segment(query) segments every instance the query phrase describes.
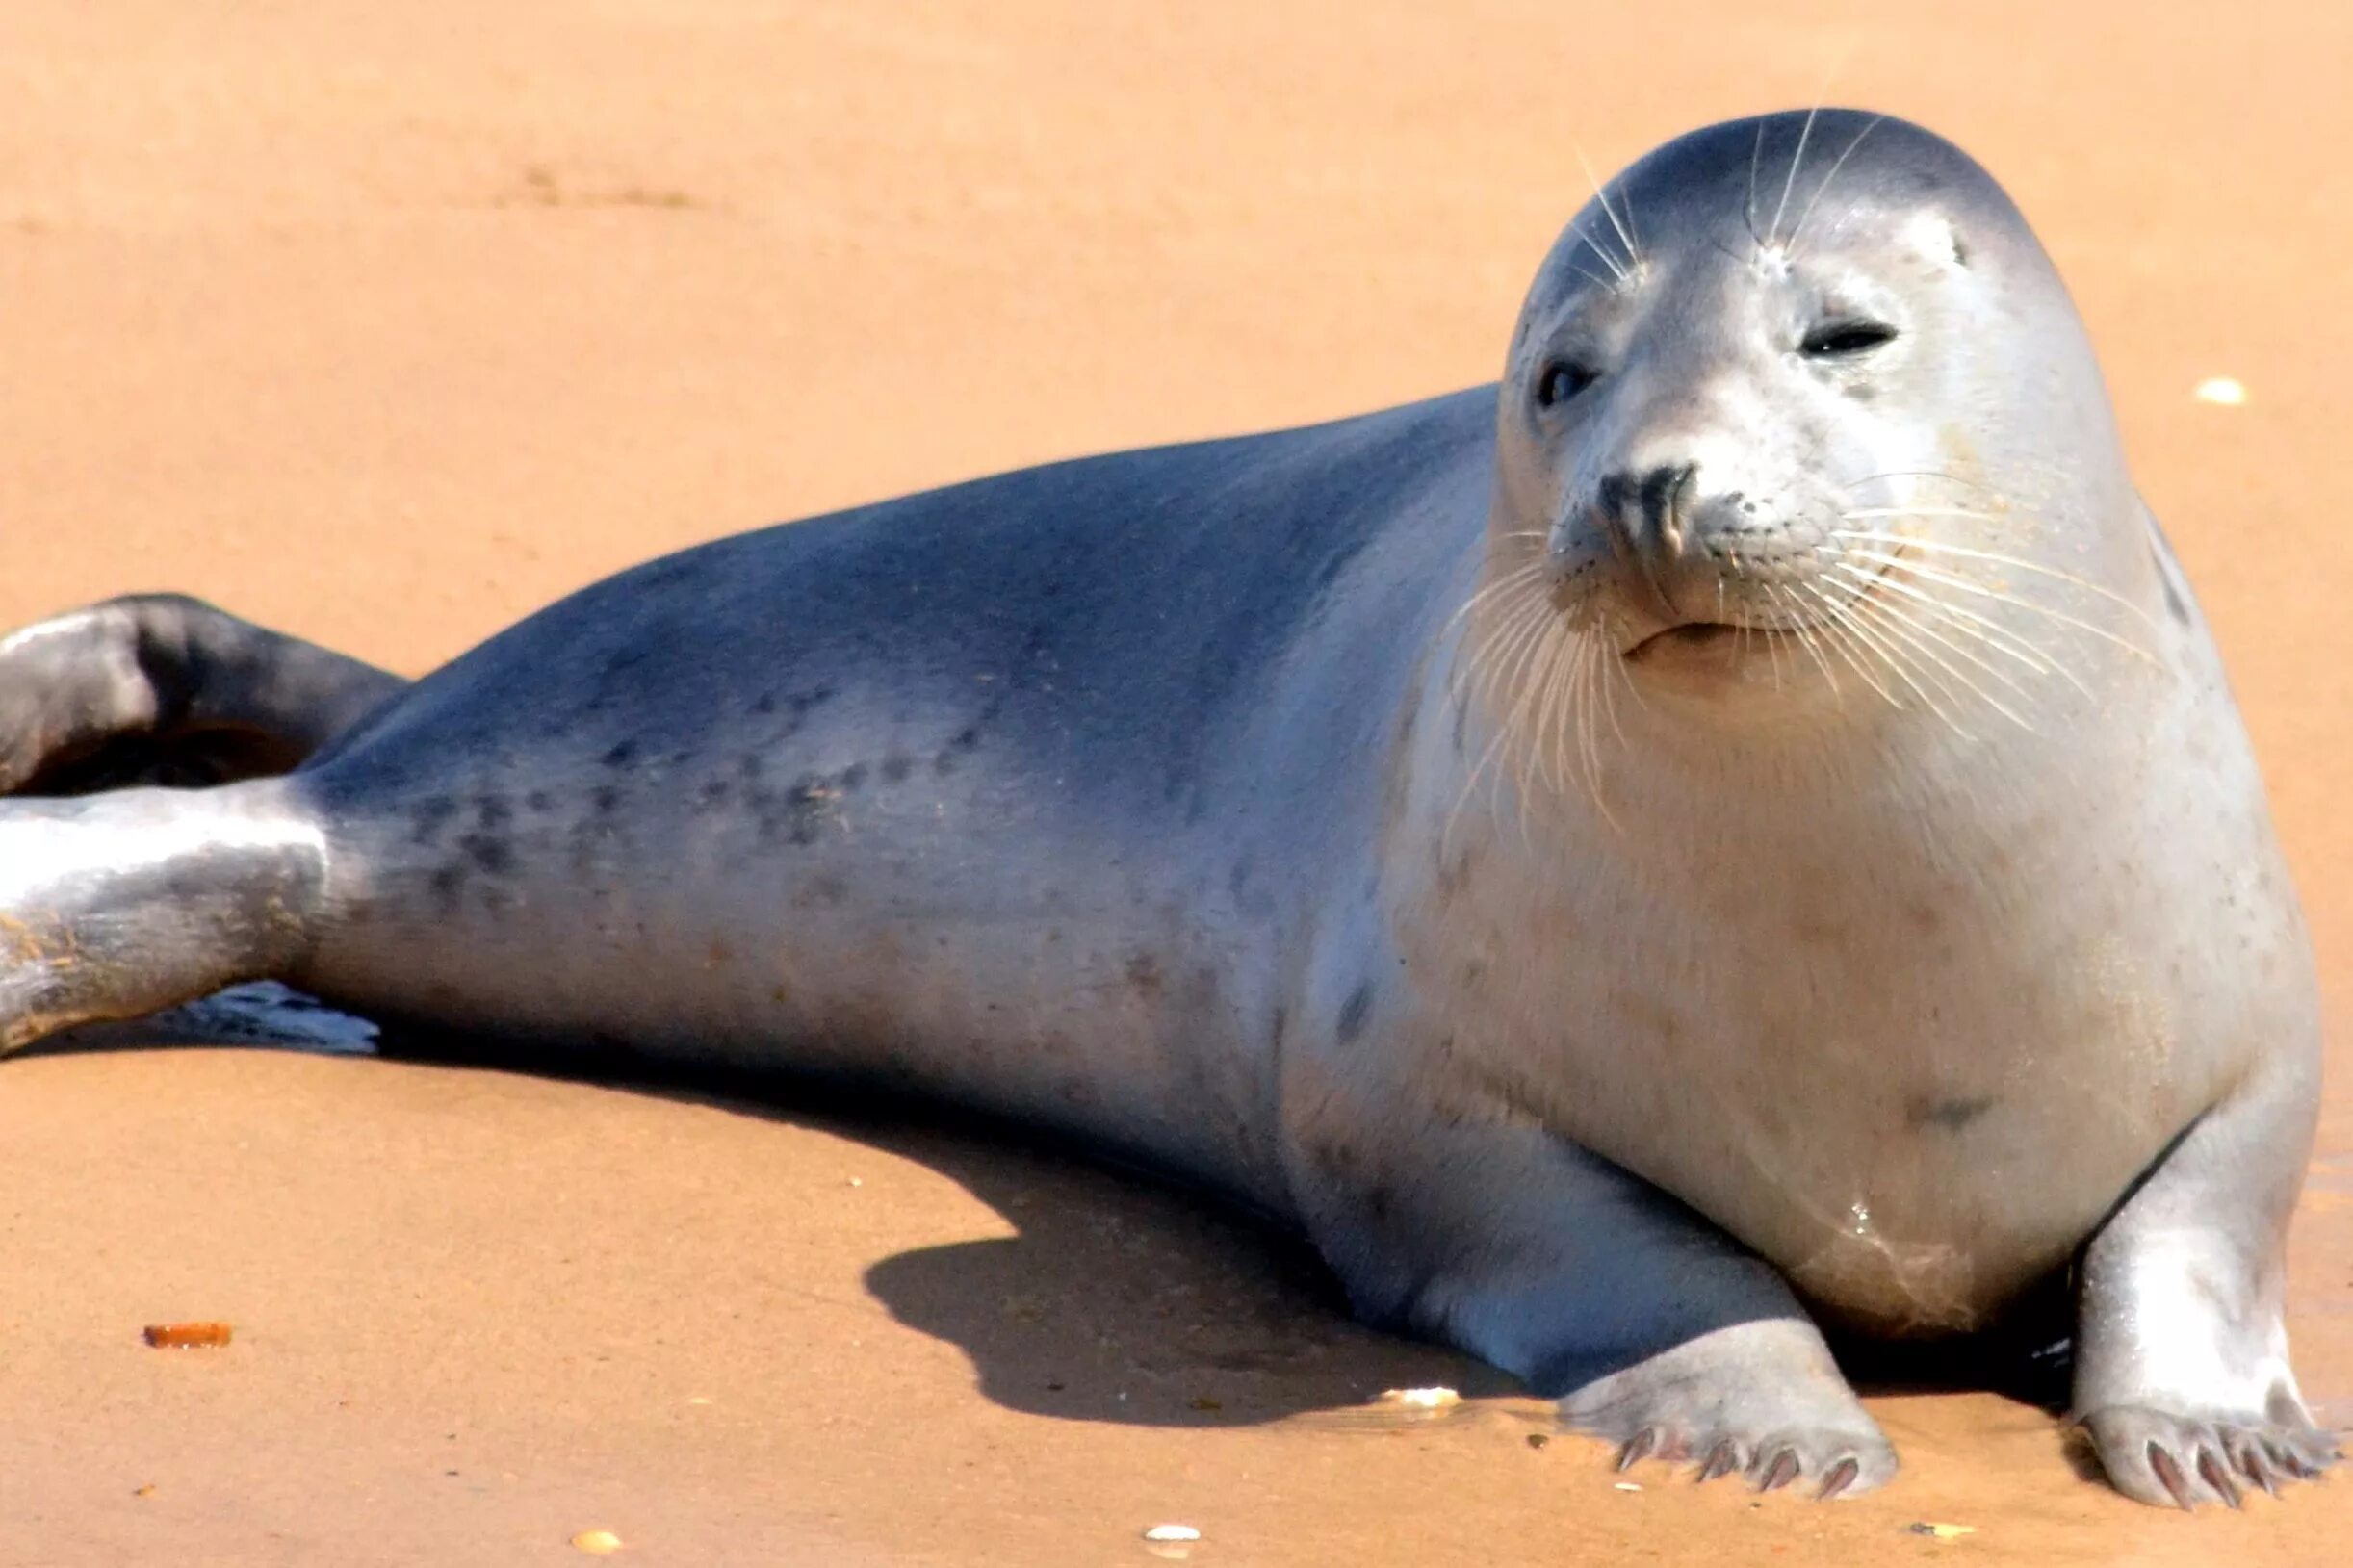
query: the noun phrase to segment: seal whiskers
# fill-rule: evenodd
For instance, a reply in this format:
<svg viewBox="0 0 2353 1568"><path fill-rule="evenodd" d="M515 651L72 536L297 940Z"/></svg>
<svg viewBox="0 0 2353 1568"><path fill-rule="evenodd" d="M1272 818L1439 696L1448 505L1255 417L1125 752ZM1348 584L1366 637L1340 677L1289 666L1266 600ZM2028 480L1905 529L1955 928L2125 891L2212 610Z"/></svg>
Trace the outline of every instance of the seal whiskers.
<svg viewBox="0 0 2353 1568"><path fill-rule="evenodd" d="M1581 276L1604 289L1612 289L1629 280L1620 264L1588 236L1580 235L1587 246L1594 251L1612 270L1612 278L1605 279L1573 259L1564 259L1564 264Z"/></svg>
<svg viewBox="0 0 2353 1568"><path fill-rule="evenodd" d="M1493 734L1464 784L1454 813L1497 758L1505 758L1517 793L1516 808L1523 815L1539 798L1557 798L1575 780L1604 820L1612 820L1602 785L1599 734L1602 724L1623 744L1624 735L1607 665L1616 665L1616 679L1632 689L1630 679L1607 647L1607 630L1562 614L1549 588L1543 553L1538 549L1531 559L1503 569L1450 619L1449 628L1476 604L1492 617L1492 628L1470 632L1470 651L1455 682L1471 697ZM1539 530L1514 530L1496 535L1499 542L1545 538ZM1516 701L1497 702L1498 694L1517 693Z"/></svg>
<svg viewBox="0 0 2353 1568"><path fill-rule="evenodd" d="M1602 213L1616 234L1626 252L1623 270L1613 269L1618 272L1620 284L1631 282L1640 271L1642 264L1639 247L1629 230L1632 214L1630 194L1627 199L1627 220L1622 222L1611 203L1605 187L1596 178L1581 147L1576 147L1575 154Z"/></svg>
<svg viewBox="0 0 2353 1568"><path fill-rule="evenodd" d="M2137 642L2084 620L2033 600L1940 568L1865 550L1850 552L1850 558L1873 562L1883 567L1900 567L1924 582L1947 587L2030 612L2046 620L2089 634L2150 665L2158 662L2157 655ZM1907 537L1900 541L1906 548L1939 549L1934 543ZM1952 550L1947 553L1977 556L1982 553Z"/></svg>
<svg viewBox="0 0 2353 1568"><path fill-rule="evenodd" d="M1473 597L1488 607L1493 625L1483 631L1474 626L1461 672L1449 681L1479 712L1492 734L1462 784L1447 819L1449 828L1491 768L1502 761L1513 777L1524 837L1527 812L1538 792L1531 784L1543 783L1549 795L1564 785L1566 777L1559 759L1570 727L1578 733L1581 758L1591 750L1584 737L1598 649L1592 634L1567 624L1555 609L1545 584L1545 567L1540 559L1507 569ZM1596 808L1608 814L1599 793L1597 762L1583 772ZM1499 788L1504 775L1499 769L1492 778Z"/></svg>
<svg viewBox="0 0 2353 1568"><path fill-rule="evenodd" d="M2055 579L2102 598L2138 619L2153 630L2158 630L2158 620L2148 609L2113 590L2046 563L1916 534L1898 534L1881 530L1832 530L1833 537L1917 547L2021 570ZM1995 523L2005 521L1994 514L1952 508L1906 508L1857 509L1842 514L1849 519L1950 517Z"/></svg>
<svg viewBox="0 0 2353 1568"><path fill-rule="evenodd" d="M1956 686L2021 729L2033 730L2032 724L1946 658L1939 649L1986 673L1990 678L2023 698L2033 694L2015 678L1957 645L1896 604L1867 595L1849 603L1852 610L1875 623L1879 630L1904 644L1937 669L1945 679L1947 692L1957 697Z"/></svg>
<svg viewBox="0 0 2353 1568"><path fill-rule="evenodd" d="M1801 647L1813 660L1835 701L1843 701L1835 672L1823 649L1821 629L1808 625L1807 620L1787 592L1777 584L1762 584L1762 591L1780 615L1782 624L1797 638Z"/></svg>
<svg viewBox="0 0 2353 1568"><path fill-rule="evenodd" d="M1803 120L1786 177L1783 189L1772 218L1768 227L1768 245L1787 250L1790 242L1776 240L1781 218L1785 212L1820 111L1819 100L1813 109L1809 109Z"/></svg>
<svg viewBox="0 0 2353 1568"><path fill-rule="evenodd" d="M1900 579L1894 571L1884 569L1868 575L1841 562L1832 568L1868 584L1873 591L1894 594L1919 605L1942 624L1978 639L1983 646L2043 676L2055 676L2069 682L2082 697L2091 698L2093 693L2064 660L2050 657L2028 639L1996 621Z"/></svg>
<svg viewBox="0 0 2353 1568"><path fill-rule="evenodd" d="M1920 700L1957 738L1968 739L1972 734L1921 681L1926 676L1916 679L1914 660L1906 655L1905 651L1865 621L1854 602L1838 600L1816 585L1808 584L1806 590L1822 604L1824 613L1851 638L1862 652L1875 657L1883 670ZM1900 708L1903 705L1880 687L1892 705Z"/></svg>
<svg viewBox="0 0 2353 1568"><path fill-rule="evenodd" d="M1826 620L1817 623L1818 629L1832 648L1839 652L1859 679L1890 707L1900 710L1905 706L1887 686L1873 675L1870 666L1870 650L1844 628L1834 610L1825 610ZM1809 584L1806 588L1807 594L1820 597L1820 591Z"/></svg>
<svg viewBox="0 0 2353 1568"><path fill-rule="evenodd" d="M1877 116L1869 120L1855 135L1825 173L1795 223L1784 248L1795 256L1799 239L1810 217L1836 178L1840 170L1863 142L1885 119L1885 116Z"/></svg>

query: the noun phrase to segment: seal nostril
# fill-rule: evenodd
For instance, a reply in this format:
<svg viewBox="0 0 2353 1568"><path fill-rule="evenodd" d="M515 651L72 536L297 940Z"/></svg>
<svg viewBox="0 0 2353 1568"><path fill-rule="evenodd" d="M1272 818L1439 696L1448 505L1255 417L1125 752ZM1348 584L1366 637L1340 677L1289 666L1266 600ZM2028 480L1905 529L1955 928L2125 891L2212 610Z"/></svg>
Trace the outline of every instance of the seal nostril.
<svg viewBox="0 0 2353 1568"><path fill-rule="evenodd" d="M1678 541L1688 537L1699 499L1699 488L1696 482L1697 469L1695 463L1683 466L1681 476L1669 495L1669 518Z"/></svg>
<svg viewBox="0 0 2353 1568"><path fill-rule="evenodd" d="M1641 488L1643 514L1651 541L1670 559L1681 552L1697 467L1693 464L1661 466L1643 477Z"/></svg>

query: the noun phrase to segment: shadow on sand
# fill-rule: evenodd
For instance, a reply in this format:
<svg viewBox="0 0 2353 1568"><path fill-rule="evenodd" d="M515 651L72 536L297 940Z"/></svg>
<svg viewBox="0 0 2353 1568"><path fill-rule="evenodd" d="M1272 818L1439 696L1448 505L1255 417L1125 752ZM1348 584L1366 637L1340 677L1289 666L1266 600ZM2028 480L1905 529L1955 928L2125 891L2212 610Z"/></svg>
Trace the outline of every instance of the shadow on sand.
<svg viewBox="0 0 2353 1568"><path fill-rule="evenodd" d="M864 1283L898 1322L960 1348L989 1399L1022 1413L1151 1427L1212 1427L1297 1420L1376 1427L1412 1425L1423 1417L1378 1402L1384 1390L1448 1386L1468 1399L1501 1399L1510 1417L1545 1429L1550 1411L1512 1377L1456 1352L1374 1330L1352 1321L1342 1293L1301 1237L1274 1221L1020 1127L923 1101L744 1068L660 1067L620 1053L537 1047L403 1027L383 1032L375 1055L619 1088L854 1140L925 1167L957 1183L1003 1218L1017 1235L905 1250L871 1265ZM75 1030L34 1048L44 1055L212 1044L368 1055L370 1027L275 987L125 1023ZM2066 1349L2043 1333L1913 1348L1840 1345L1839 1356L1866 1393L1987 1387L2054 1410L2065 1401ZM2055 1280L2030 1321L2048 1324L2066 1282Z"/></svg>

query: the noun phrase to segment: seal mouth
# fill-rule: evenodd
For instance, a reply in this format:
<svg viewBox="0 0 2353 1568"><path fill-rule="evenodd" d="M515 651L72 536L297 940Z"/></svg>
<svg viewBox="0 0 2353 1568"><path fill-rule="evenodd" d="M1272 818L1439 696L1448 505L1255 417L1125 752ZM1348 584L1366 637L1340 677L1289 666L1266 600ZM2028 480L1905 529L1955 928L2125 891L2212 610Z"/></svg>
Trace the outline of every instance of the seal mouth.
<svg viewBox="0 0 2353 1568"><path fill-rule="evenodd" d="M1630 660L1640 660L1651 654L1666 648L1696 649L1713 647L1745 634L1753 637L1771 637L1783 634L1779 629L1703 621L1696 621L1670 626L1644 638L1626 651L1622 656Z"/></svg>
<svg viewBox="0 0 2353 1568"><path fill-rule="evenodd" d="M1745 647L1802 640L1807 634L1825 628L1832 617L1823 616L1778 625L1695 620L1678 623L1654 631L1623 651L1621 656L1632 663L1656 655L1707 652L1719 657L1733 657ZM1898 544L1889 560L1877 567L1843 603L1847 607L1877 599L1913 553L1908 544Z"/></svg>

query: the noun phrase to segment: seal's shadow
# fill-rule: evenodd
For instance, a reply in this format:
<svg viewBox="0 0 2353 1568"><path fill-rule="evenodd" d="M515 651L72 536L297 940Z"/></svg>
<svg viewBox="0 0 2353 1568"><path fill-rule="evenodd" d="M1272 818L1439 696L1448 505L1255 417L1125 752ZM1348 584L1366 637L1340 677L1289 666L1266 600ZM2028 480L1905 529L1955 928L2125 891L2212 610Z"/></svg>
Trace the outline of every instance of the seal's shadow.
<svg viewBox="0 0 2353 1568"><path fill-rule="evenodd" d="M956 1181L1016 1226L1017 1236L915 1248L878 1261L864 1281L900 1323L959 1346L973 1364L983 1393L1012 1409L1065 1418L1156 1426L1240 1426L1364 1403L1387 1389L1445 1384L1468 1396L1518 1393L1513 1379L1457 1353L1369 1330L1351 1320L1342 1294L1302 1239L1202 1197L1058 1151L1007 1145L1002 1128L861 1124L829 1118L822 1124L913 1159Z"/></svg>
<svg viewBox="0 0 2353 1568"><path fill-rule="evenodd" d="M1362 1326L1303 1237L1213 1197L1179 1188L1162 1176L1116 1168L1090 1151L1042 1141L1033 1130L919 1101L746 1068L651 1067L644 1060L568 1045L558 1051L429 1030L392 1028L378 1041L385 1058L597 1084L842 1137L919 1164L957 1183L1008 1221L1016 1235L909 1249L872 1264L863 1281L898 1322L963 1350L986 1397L1013 1410L1066 1419L1157 1427L1245 1426L1365 1406L1386 1390L1445 1385L1469 1398L1527 1394L1515 1378L1459 1353ZM1997 1341L1907 1350L1840 1344L1840 1360L1866 1393L1980 1386L2050 1407L2065 1398L2063 1347L2029 1355ZM41 1053L211 1043L316 1050L333 1045L222 1032L214 1017L194 1007L133 1023L79 1029L33 1047Z"/></svg>
<svg viewBox="0 0 2353 1568"><path fill-rule="evenodd" d="M1080 1149L1041 1143L1035 1131L931 1104L741 1068L650 1067L645 1061L579 1047L543 1051L484 1038L388 1026L376 1043L385 1059L521 1073L644 1093L844 1138L922 1165L963 1187L1006 1221L1016 1235L902 1250L868 1267L863 1282L899 1323L962 1349L985 1396L1012 1409L1065 1419L1159 1427L1246 1426L1363 1405L1387 1389L1445 1385L1468 1397L1520 1393L1510 1376L1455 1352L1371 1330L1350 1319L1343 1295L1303 1239L1209 1196L1187 1192L1157 1176L1117 1169ZM130 1023L84 1027L31 1047L39 1054L198 1045L335 1050L327 1040L291 1041L269 1020L258 1030L200 1004Z"/></svg>

